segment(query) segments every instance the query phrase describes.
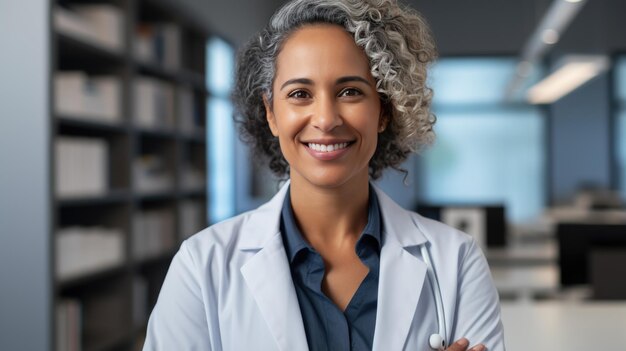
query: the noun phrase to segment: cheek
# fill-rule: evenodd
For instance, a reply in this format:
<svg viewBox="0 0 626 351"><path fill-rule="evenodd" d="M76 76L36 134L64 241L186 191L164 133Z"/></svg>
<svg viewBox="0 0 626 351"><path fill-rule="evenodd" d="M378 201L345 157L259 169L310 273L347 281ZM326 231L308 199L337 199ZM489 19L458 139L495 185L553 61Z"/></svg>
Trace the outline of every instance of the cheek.
<svg viewBox="0 0 626 351"><path fill-rule="evenodd" d="M354 129L358 131L367 143L371 140L375 145L378 134L379 120L379 110L376 105L364 105L347 112L351 117L350 123Z"/></svg>
<svg viewBox="0 0 626 351"><path fill-rule="evenodd" d="M281 149L285 150L291 147L295 139L298 135L306 126L306 119L302 117L302 113L289 108L277 108L275 111L275 115Z"/></svg>

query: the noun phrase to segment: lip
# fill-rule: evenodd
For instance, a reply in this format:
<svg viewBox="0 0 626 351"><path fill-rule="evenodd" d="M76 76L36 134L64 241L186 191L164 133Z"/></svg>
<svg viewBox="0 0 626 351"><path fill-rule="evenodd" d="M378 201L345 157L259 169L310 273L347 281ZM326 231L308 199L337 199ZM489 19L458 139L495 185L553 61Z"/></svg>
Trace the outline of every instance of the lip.
<svg viewBox="0 0 626 351"><path fill-rule="evenodd" d="M301 141L302 143L306 145L310 143L319 144L323 144L325 145L345 143L350 143L354 142L354 140L348 139L311 139L309 140Z"/></svg>
<svg viewBox="0 0 626 351"><path fill-rule="evenodd" d="M341 141L332 140L332 142L327 140L325 141L319 140L314 141L309 141L303 144L306 150L315 158L322 161L328 161L337 159L341 157L346 153L347 153L352 146L354 142L345 140ZM308 143L323 144L335 144L342 143L347 141L348 145L345 148L328 152L315 151L308 146Z"/></svg>

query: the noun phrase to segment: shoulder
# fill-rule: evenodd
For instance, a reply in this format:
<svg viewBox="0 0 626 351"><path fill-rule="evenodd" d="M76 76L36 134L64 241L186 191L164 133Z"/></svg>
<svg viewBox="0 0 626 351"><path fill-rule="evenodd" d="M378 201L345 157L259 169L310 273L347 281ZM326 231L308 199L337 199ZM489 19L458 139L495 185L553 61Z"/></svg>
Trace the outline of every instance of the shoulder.
<svg viewBox="0 0 626 351"><path fill-rule="evenodd" d="M192 256L203 262L222 263L226 264L240 257L247 257L249 252L259 251L280 229L280 210L282 206L286 189L283 187L272 199L256 209L248 211L210 226L185 240L181 249L188 250Z"/></svg>
<svg viewBox="0 0 626 351"><path fill-rule="evenodd" d="M245 234L245 230L241 230L247 226L247 225L257 209L243 213L212 225L206 228L186 239L183 243L181 250L187 250L193 256L199 259L203 258L205 259L216 254L232 251L240 244L242 238Z"/></svg>
<svg viewBox="0 0 626 351"><path fill-rule="evenodd" d="M240 246L245 249L261 248L267 239L279 231L280 214L284 199L289 187L288 181L270 200L259 207L253 210L245 212L215 224L203 230L186 240L188 246L205 249L208 248L226 248Z"/></svg>
<svg viewBox="0 0 626 351"><path fill-rule="evenodd" d="M447 256L456 253L465 254L467 249L473 245L473 238L469 235L457 229L443 223L425 217L413 211L408 210L399 205L384 192L377 188L377 193L384 225L387 233L393 236L405 247L417 246L426 243L429 245L429 250L441 250L441 253Z"/></svg>
<svg viewBox="0 0 626 351"><path fill-rule="evenodd" d="M477 249L480 250L477 246L473 237L453 227L438 221L425 217L415 212L406 210L411 217L417 229L425 238L429 247L429 251L433 252L437 256L446 257L450 260L454 260L461 264L465 257L472 251Z"/></svg>
<svg viewBox="0 0 626 351"><path fill-rule="evenodd" d="M241 229L249 220L251 216L256 210L251 210L253 211L246 212L216 223L206 228L191 236L185 240L190 246L203 246L203 244L226 245L234 239L233 234L238 233Z"/></svg>
<svg viewBox="0 0 626 351"><path fill-rule="evenodd" d="M418 228L426 238L429 252L437 263L438 270L452 277L459 279L467 275L482 276L485 280L490 275L488 265L484 254L481 248L472 236L441 222L426 218L412 211L411 215Z"/></svg>
<svg viewBox="0 0 626 351"><path fill-rule="evenodd" d="M426 236L427 240L431 242L463 245L471 244L473 240L472 236L442 222L425 217L413 211L408 211L410 215L419 230Z"/></svg>

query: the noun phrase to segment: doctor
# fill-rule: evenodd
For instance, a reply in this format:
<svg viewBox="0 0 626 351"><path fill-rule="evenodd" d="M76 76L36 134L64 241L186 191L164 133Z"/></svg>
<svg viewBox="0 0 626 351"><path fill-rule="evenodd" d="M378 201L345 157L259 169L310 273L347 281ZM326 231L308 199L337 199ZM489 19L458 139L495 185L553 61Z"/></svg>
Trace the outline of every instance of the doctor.
<svg viewBox="0 0 626 351"><path fill-rule="evenodd" d="M371 183L387 167L397 168L409 154L432 139L434 119L429 110L432 92L425 84L427 66L437 55L424 18L390 0L297 0L288 3L274 15L269 26L241 51L237 71L236 98L242 116L242 133L260 155L266 157L272 170L278 175L290 178L272 200L255 210L210 227L185 241L173 260L149 322L144 350L429 350L434 349L467 350L471 341L474 350L505 350L498 298L485 258L471 236L401 208Z"/></svg>

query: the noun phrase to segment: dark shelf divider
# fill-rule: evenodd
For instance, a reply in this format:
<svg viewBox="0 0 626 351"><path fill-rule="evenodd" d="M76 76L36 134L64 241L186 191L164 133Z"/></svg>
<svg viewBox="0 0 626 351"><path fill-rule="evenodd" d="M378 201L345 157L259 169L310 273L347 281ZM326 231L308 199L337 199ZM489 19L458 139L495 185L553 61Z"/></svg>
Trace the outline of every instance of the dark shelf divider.
<svg viewBox="0 0 626 351"><path fill-rule="evenodd" d="M175 130L171 129L152 129L139 127L135 127L137 131L141 137L154 138L174 139L175 138L177 133Z"/></svg>
<svg viewBox="0 0 626 351"><path fill-rule="evenodd" d="M161 264L165 262L169 263L175 254L178 248L176 246L175 250L169 251L153 256L146 258L135 260L135 263L143 268L145 268L148 266L156 264Z"/></svg>
<svg viewBox="0 0 626 351"><path fill-rule="evenodd" d="M110 190L107 194L100 196L89 196L57 198L58 205L63 208L74 207L86 207L106 205L122 204L128 202L131 198L130 191L121 189L123 190Z"/></svg>
<svg viewBox="0 0 626 351"><path fill-rule="evenodd" d="M99 121L96 119L90 118L72 117L61 115L57 115L57 120L59 127L64 128L70 128L90 130L106 132L121 133L126 133L128 128L126 124L122 122L118 123L112 123L105 121Z"/></svg>
<svg viewBox="0 0 626 351"><path fill-rule="evenodd" d="M96 61L92 63L125 64L125 57L124 52L118 52L105 47L82 40L62 33L56 33L58 48L58 52L63 60L69 58Z"/></svg>
<svg viewBox="0 0 626 351"><path fill-rule="evenodd" d="M57 282L57 290L61 292L66 292L79 289L82 287L101 282L103 280L110 279L125 273L127 269L127 265L125 263L120 265L100 270L92 273L88 273L84 275L66 280Z"/></svg>

